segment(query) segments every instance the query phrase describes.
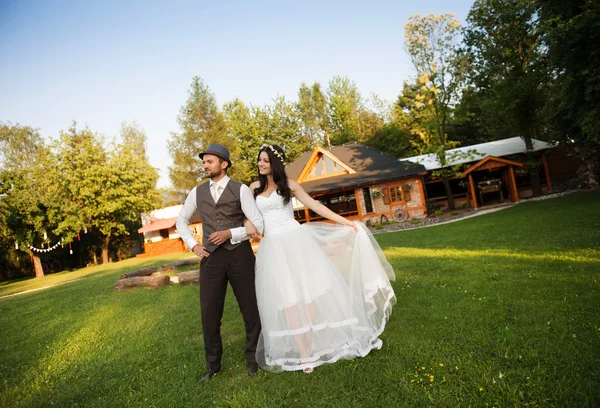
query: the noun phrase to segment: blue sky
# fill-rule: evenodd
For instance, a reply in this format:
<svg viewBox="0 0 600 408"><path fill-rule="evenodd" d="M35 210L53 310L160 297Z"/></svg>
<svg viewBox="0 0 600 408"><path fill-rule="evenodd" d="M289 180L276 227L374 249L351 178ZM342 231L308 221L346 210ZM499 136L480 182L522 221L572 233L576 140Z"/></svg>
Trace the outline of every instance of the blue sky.
<svg viewBox="0 0 600 408"><path fill-rule="evenodd" d="M171 162L166 146L170 133L180 131L176 119L194 76L202 77L221 105L238 97L247 104L266 105L278 94L294 101L301 83L320 82L324 87L335 75L346 76L355 82L364 97L375 93L385 100L393 101L413 72L403 44L403 27L410 15L453 12L463 24L472 4L470 0L418 2L384 1L176 1L169 2L137 1L50 1L0 0L0 121L37 127L44 137L56 137L60 130L66 130L74 120L96 132L111 137L118 135L121 123L137 121L148 135L148 153L151 164L161 171L160 187L169 184L167 167Z"/></svg>

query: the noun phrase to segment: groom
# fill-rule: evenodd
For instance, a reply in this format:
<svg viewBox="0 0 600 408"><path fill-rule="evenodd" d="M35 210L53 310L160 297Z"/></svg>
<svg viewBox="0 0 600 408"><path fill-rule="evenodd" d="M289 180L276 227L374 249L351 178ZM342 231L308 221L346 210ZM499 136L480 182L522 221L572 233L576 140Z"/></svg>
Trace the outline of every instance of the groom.
<svg viewBox="0 0 600 408"><path fill-rule="evenodd" d="M220 329L228 281L232 287L244 320L246 332L245 353L249 365L248 374L252 376L258 371L255 355L256 348L261 328L255 290L255 258L243 224L246 217L257 227L259 233L262 233L263 221L249 187L228 177L227 170L231 165L229 150L224 145L212 144L199 156L203 161L205 176L210 182L201 184L190 191L176 222L176 228L181 237L197 256L201 257L200 270L200 300L206 363L206 372L200 382L205 382L221 370L222 343ZM197 243L189 227L189 220L198 211L201 220L203 233L202 244Z"/></svg>

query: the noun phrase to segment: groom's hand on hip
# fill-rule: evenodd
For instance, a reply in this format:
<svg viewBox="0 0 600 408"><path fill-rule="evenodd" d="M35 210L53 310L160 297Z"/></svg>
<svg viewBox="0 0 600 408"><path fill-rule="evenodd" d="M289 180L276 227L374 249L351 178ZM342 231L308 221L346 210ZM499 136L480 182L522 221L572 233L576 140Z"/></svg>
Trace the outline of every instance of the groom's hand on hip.
<svg viewBox="0 0 600 408"><path fill-rule="evenodd" d="M231 231L229 230L225 230L223 231L217 231L211 234L208 239L209 241L210 242L216 245L220 245L224 243L227 240L232 238Z"/></svg>

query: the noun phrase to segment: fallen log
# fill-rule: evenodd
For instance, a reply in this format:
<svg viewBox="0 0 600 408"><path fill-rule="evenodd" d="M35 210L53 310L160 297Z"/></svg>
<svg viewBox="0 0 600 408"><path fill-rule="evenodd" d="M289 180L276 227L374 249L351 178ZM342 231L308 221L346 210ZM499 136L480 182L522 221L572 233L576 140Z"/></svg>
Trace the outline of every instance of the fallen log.
<svg viewBox="0 0 600 408"><path fill-rule="evenodd" d="M200 275L199 271L189 271L187 272L182 272L178 274L177 275L178 282L181 284L188 283L199 283L199 275Z"/></svg>
<svg viewBox="0 0 600 408"><path fill-rule="evenodd" d="M132 277L143 276L149 276L153 273L157 271L159 269L155 266L150 266L152 267L148 267L140 269L131 273L127 273L122 275L121 278L123 279Z"/></svg>
<svg viewBox="0 0 600 408"><path fill-rule="evenodd" d="M170 277L166 275L160 276L150 276L134 277L122 279L117 281L114 288L118 291L122 291L132 289L138 287L145 287L153 289L160 288L170 283Z"/></svg>
<svg viewBox="0 0 600 408"><path fill-rule="evenodd" d="M163 271L175 270L181 267L195 265L199 265L201 259L198 257L191 259L173 262L162 266L161 269Z"/></svg>

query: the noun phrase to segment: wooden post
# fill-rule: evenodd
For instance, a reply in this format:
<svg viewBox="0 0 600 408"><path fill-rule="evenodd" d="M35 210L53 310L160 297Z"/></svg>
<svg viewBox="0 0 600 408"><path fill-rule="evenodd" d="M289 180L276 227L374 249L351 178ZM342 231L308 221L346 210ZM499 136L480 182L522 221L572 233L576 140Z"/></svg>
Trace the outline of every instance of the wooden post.
<svg viewBox="0 0 600 408"><path fill-rule="evenodd" d="M470 172L468 176L469 180L469 184L471 191L471 196L473 201L473 205L475 209L478 209L478 205L477 200L475 189L472 175Z"/></svg>
<svg viewBox="0 0 600 408"><path fill-rule="evenodd" d="M509 168L511 182L512 188L511 187L513 199L514 202L518 202L519 200L515 177L514 173L514 169L512 165Z"/></svg>
<svg viewBox="0 0 600 408"><path fill-rule="evenodd" d="M547 159L546 154L542 154L542 158L544 169L548 193L552 192L552 186L550 176L549 168Z"/></svg>
<svg viewBox="0 0 600 408"><path fill-rule="evenodd" d="M359 220L362 221L363 219L363 215L360 203L360 195L362 192L361 188L353 190L355 191L355 199L357 206Z"/></svg>
<svg viewBox="0 0 600 408"><path fill-rule="evenodd" d="M311 221L310 220L309 212L308 208L305 207L304 211L305 213L305 219L307 223Z"/></svg>

